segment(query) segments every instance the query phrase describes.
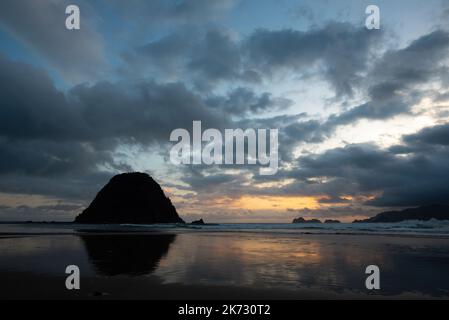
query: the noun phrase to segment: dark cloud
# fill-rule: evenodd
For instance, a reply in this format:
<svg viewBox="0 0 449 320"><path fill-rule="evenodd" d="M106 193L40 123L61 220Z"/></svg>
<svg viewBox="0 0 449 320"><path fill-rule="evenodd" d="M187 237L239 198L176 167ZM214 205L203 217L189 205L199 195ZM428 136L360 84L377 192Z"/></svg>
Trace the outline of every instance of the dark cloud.
<svg viewBox="0 0 449 320"><path fill-rule="evenodd" d="M189 24L199 25L216 18L232 8L239 1L235 0L219 0L215 1L199 0L194 1L162 0L145 1L133 0L124 2L115 0L94 2L79 0L74 3L68 0L42 1L21 0L21 1L6 0L0 2L0 26L6 30L49 63L51 67L55 68L64 79L72 83L77 83L94 79L103 78L111 72L106 55L106 42L102 35L99 31L102 23L109 18L103 11L106 7L107 13L113 13L115 18L128 23L127 25L121 24L120 32L129 34L138 30L149 32L148 26L169 25L174 23L182 25ZM82 14L80 31L68 31L65 26L65 8L71 4L78 5Z"/></svg>
<svg viewBox="0 0 449 320"><path fill-rule="evenodd" d="M69 83L78 83L106 78L114 72L110 60L116 54L111 51L105 38L108 34L104 33L105 21L110 29L117 28L116 33L123 40L135 45L136 40L134 35L145 33L146 37L161 26L182 25L202 25L207 21L215 20L237 4L239 0L219 0L215 1L199 0L192 1L164 0L147 1L133 0L124 2L115 0L94 2L79 0L74 3L68 0L42 1L21 0L21 1L6 0L0 2L0 26L50 65ZM81 30L71 31L66 29L65 22L67 16L65 12L67 5L75 4L80 7L81 15ZM167 57L173 49L171 46L179 47L186 44L181 38L174 42L168 39L160 44ZM151 50L160 51L156 46L141 49L151 56L158 54ZM111 15L118 20L111 24ZM163 60L167 63L168 58Z"/></svg>
<svg viewBox="0 0 449 320"><path fill-rule="evenodd" d="M320 132L321 125L320 121L314 120L306 120L308 121L295 122L286 126L282 131L283 138L283 142L290 147L296 143L302 143L306 142L315 143L323 141L323 137L322 132Z"/></svg>
<svg viewBox="0 0 449 320"><path fill-rule="evenodd" d="M333 114L325 121L314 120L298 121L291 119L280 124L275 118L255 121L243 121L246 127L280 128L280 153L283 160L291 161L293 148L303 143L320 143L332 135L337 127L347 125L356 124L360 119L386 120L401 114L412 114L412 107L424 96L420 86L434 80L441 80L443 73L442 65L448 53L448 34L443 31L435 31L414 41L403 49L389 50L378 59L372 55L374 49L379 47L378 43L383 34L370 32L345 23L330 23L323 28L306 31L287 30L273 31L260 29L238 42L230 37L225 31L216 29L206 32L199 40L192 41L192 34L181 36L174 34L146 46L146 54L160 65L169 65L172 70L180 67L189 69L208 85L223 80L243 79L244 70L254 71L258 78L261 75L269 76L281 70L289 70L298 74L314 68L333 85L337 96L351 96L357 88L366 92L368 101L337 114ZM288 100L273 98L268 92L258 96L246 88L239 88L229 93L227 97L209 98L207 103L225 112L235 115L242 115L274 109L283 104L288 106ZM420 61L419 65L413 61Z"/></svg>
<svg viewBox="0 0 449 320"><path fill-rule="evenodd" d="M257 94L246 88L238 88L225 96L203 97L191 91L181 83L171 83L159 84L153 81L126 83L99 82L94 85L85 84L76 86L65 93L59 91L45 72L25 64L11 61L0 56L0 84L4 90L0 112L0 173L2 180L0 190L13 193L30 193L74 198L87 196L67 185L80 186L76 179L86 180L100 171L95 181L105 181L104 177L112 174L100 170L132 171L131 167L116 158L117 149L124 145L138 145L159 151L169 140L170 132L177 128L191 129L193 120L201 120L204 128L228 128L239 127L241 123L232 121L231 117L266 111L272 108L287 108L291 102L287 99L272 97L269 93ZM211 176L209 180L218 186L220 179L235 179L224 175L217 178ZM276 121L284 123L288 119L292 120L296 117L281 117ZM194 175L188 176L192 185L198 186ZM91 186L100 184L90 181ZM85 185L79 190L86 190Z"/></svg>
<svg viewBox="0 0 449 320"><path fill-rule="evenodd" d="M0 138L0 174L9 174L14 173L38 176L57 176L69 173L76 175L81 175L98 170L97 166L101 164L109 164L114 167L114 161L112 153L96 150L86 143L76 142L56 142L44 140L20 140Z"/></svg>
<svg viewBox="0 0 449 320"><path fill-rule="evenodd" d="M148 70L159 73L162 78L174 78L179 77L193 81L200 90L207 91L226 81L238 80L244 83L256 83L261 81L259 73L254 69L249 69L245 63L240 41L237 41L230 31L224 28L210 27L205 29L192 27L177 30L162 38L157 39L143 46L138 47L133 51L123 54L125 60L133 71L144 75ZM129 73L128 67L123 73Z"/></svg>
<svg viewBox="0 0 449 320"><path fill-rule="evenodd" d="M118 138L125 142L134 142L146 144L153 142L167 142L171 131L177 128L191 128L193 120L202 120L205 126L215 128L222 128L229 121L224 113L214 112L208 107L200 96L192 92L181 83L160 84L151 81L128 85L120 83L115 84L107 82L98 83L93 86L76 86L70 93L79 103L84 120L88 126L95 129L95 134L98 138L107 139Z"/></svg>
<svg viewBox="0 0 449 320"><path fill-rule="evenodd" d="M235 79L240 76L241 62L241 56L237 45L227 33L217 30L210 30L205 36L204 40L195 49L195 53L192 57L188 65L189 69L197 74L199 79L207 79L207 81L215 81L223 79Z"/></svg>
<svg viewBox="0 0 449 320"><path fill-rule="evenodd" d="M188 63L189 56L187 53L191 51L196 41L190 32L185 31L181 31L177 33L173 33L165 37L153 41L143 46L136 48L135 52L125 52L123 56L128 65L132 67L134 73L142 72L141 68L144 67L144 70L153 69L161 74L168 76L175 76L179 72L184 70L184 66ZM127 70L123 70L123 72L130 72Z"/></svg>
<svg viewBox="0 0 449 320"><path fill-rule="evenodd" d="M353 124L362 119L385 120L401 114L412 113L412 107L423 97L423 93L419 86L428 83L432 80L441 80L442 70L445 60L449 55L449 33L442 31L436 31L413 41L410 45L403 49L387 51L376 63L373 68L367 75L369 101L339 114L331 115L321 129L328 132L341 125Z"/></svg>
<svg viewBox="0 0 449 320"><path fill-rule="evenodd" d="M207 99L207 104L213 108L216 108L222 112L228 113L232 115L243 116L248 116L258 114L262 112L270 112L284 110L291 106L294 102L291 100L286 98L274 97L269 92L265 92L259 95L258 95L248 88L240 87L231 91L225 96L215 96Z"/></svg>
<svg viewBox="0 0 449 320"><path fill-rule="evenodd" d="M12 139L20 139L89 142L101 142L101 140L123 140L144 143L160 140L167 140L171 130L181 127L188 128L192 126L192 121L200 119L210 127L221 128L226 119L219 112L210 110L201 97L191 92L181 83L158 84L152 81L127 84L123 83L100 82L92 86L84 84L72 88L67 95L57 90L45 72L36 69L26 64L13 62L0 55L0 83L4 91L0 113L0 135Z"/></svg>
<svg viewBox="0 0 449 320"><path fill-rule="evenodd" d="M57 176L36 176L28 174L15 173L1 174L0 185L0 192L12 194L39 195L47 197L50 199L58 199L68 201L81 201L85 204L93 199L98 191L106 184L113 175L111 172L98 171L94 172L85 172L81 175L67 173Z"/></svg>
<svg viewBox="0 0 449 320"><path fill-rule="evenodd" d="M308 119L306 115L298 116L284 116L262 119L244 119L238 123L240 127L280 128L280 157L288 163L294 160L291 153L295 147L303 143L320 143L332 135L337 127L357 123L360 119L386 120L401 114L411 114L413 108L427 92L420 87L433 81L442 81L444 73L444 65L448 52L448 35L443 31L437 31L419 38L403 49L391 50L370 62L368 52L376 39L368 37L362 41L357 39L366 36L365 32L344 24L330 24L325 28L303 32L292 30L273 31L259 30L240 43L240 53L252 58L248 60L242 57L236 65L252 62L249 66L261 74L270 75L281 69L290 69L300 74L305 69L316 68L322 71L329 81L343 86L335 87L337 95L350 96L356 88L366 92L367 101L330 117L323 121ZM308 195L329 195L323 202L343 201L343 195L362 196L368 194L376 194L377 198L369 203L378 206L401 206L443 201L447 194L444 187L439 171L448 172L444 164L445 152L441 147L437 153L427 154L422 146L418 149L417 137L404 137L405 145L398 145L385 150L373 145L353 145L328 151L321 155L302 156L297 169L288 172L282 171L274 177L253 176L252 181L277 181L288 178L295 178L295 182L277 190L245 189L247 193L259 194ZM219 109L234 113L245 110L257 111L264 108L240 108L238 101L252 101L255 96L240 88L228 96L228 103L221 101ZM224 177L217 173L198 175L192 177L209 179L213 188L213 175L218 174L217 188L230 196L244 192L235 186L234 177ZM436 127L425 136L425 131L419 133L420 139L433 139L441 143L444 130ZM433 184L437 190L432 194L424 190ZM333 77L332 70L337 70L345 79ZM255 104L244 102L249 106L263 106L269 104ZM239 168L247 172L253 171L247 166ZM350 52L338 49L344 45ZM357 43L361 43L361 50L355 48ZM361 81L360 74L365 76L366 81ZM233 54L239 49L233 45ZM351 68L347 68L347 63L351 64Z"/></svg>
<svg viewBox="0 0 449 320"><path fill-rule="evenodd" d="M70 31L66 29L65 24L66 16L65 11L67 6L74 3L65 0L55 1L25 1L5 0L0 2L0 27L11 33L32 51L36 53L57 70L64 79L70 82L78 82L85 81L93 77L97 77L103 74L107 65L104 50L104 44L102 36L95 29L95 18L91 15L92 11L88 2L82 1L77 1L83 10L82 23L81 29L76 31Z"/></svg>
<svg viewBox="0 0 449 320"><path fill-rule="evenodd" d="M371 85L369 91L372 98L377 99L389 98L402 90L408 89L412 86L422 84L434 79L439 79L442 75L441 71L449 54L449 33L442 30L438 30L423 36L414 41L404 49L395 50L391 50L385 53L376 63L367 80Z"/></svg>
<svg viewBox="0 0 449 320"><path fill-rule="evenodd" d="M211 174L210 170L196 170L191 168L191 170L186 170L184 176L182 180L189 185L192 189L198 192L207 192L207 195L210 195L214 193L221 194L223 188L226 189L228 194L230 193L229 187L231 187L237 183L244 181L245 179L238 175L224 174L217 170ZM207 175L204 173L210 173Z"/></svg>
<svg viewBox="0 0 449 320"><path fill-rule="evenodd" d="M400 114L404 114L411 113L411 107L416 101L416 100L412 102L411 99L397 97L383 101L374 100L352 108L349 110L337 115L331 115L323 125L321 129L331 133L336 127L351 124L355 124L361 119L384 120L391 118Z"/></svg>
<svg viewBox="0 0 449 320"><path fill-rule="evenodd" d="M250 36L245 44L249 57L250 62L266 73L271 74L280 69L294 71L301 74L312 67L322 69L322 74L331 84L334 88L337 96L344 95L351 96L354 92L353 88L361 79L360 75L368 66L370 52L375 48L376 40L379 40L380 33L370 32L363 28L357 28L350 24L333 22L322 28L303 32L289 29L277 31L259 30Z"/></svg>
<svg viewBox="0 0 449 320"><path fill-rule="evenodd" d="M153 82L142 82L125 85L118 83L101 82L92 86L80 84L65 94L56 89L47 74L26 64L13 62L0 55L0 85L2 89L2 106L0 110L0 190L4 192L51 195L63 198L87 196L83 190L90 190L112 172L133 170L130 166L121 162L115 157L116 149L125 144L146 146L158 150L160 144L167 144L171 130L178 128L191 128L193 120L202 120L207 127L222 128L229 120L225 114L208 108L201 97L189 91L182 83L160 84ZM82 182L90 181L88 189ZM100 172L108 168L111 172Z"/></svg>
<svg viewBox="0 0 449 320"><path fill-rule="evenodd" d="M77 204L58 204L54 205L50 205L38 206L37 209L40 210L45 210L64 211L75 211L73 210L79 211L84 206Z"/></svg>
<svg viewBox="0 0 449 320"><path fill-rule="evenodd" d="M133 166L116 156L125 146L136 146L150 153L165 154L170 132L178 127L190 130L193 120L201 120L204 128L264 128L279 129L281 168L276 176L258 176L258 166L202 166L175 168L173 177L184 183L180 189L199 193L197 201L212 195L235 197L242 195L325 196L318 202L329 205L340 215L353 215L364 211L358 206L338 211L338 205L352 203L346 195L356 198L365 205L382 206L408 206L448 201L447 183L449 176L449 133L447 125L438 125L404 137L402 144L383 149L373 144L354 144L317 154L303 154L296 160L291 152L301 144L319 144L331 137L339 126L356 124L361 119L386 120L401 114L413 114L412 107L429 92L426 84L440 84L443 88L449 81L446 65L449 51L449 34L441 30L422 36L403 48L383 51L383 32L371 32L360 26L334 22L304 31L288 29L276 30L261 29L239 36L213 22L238 3L232 0L206 1L103 1L92 4L81 1L87 14L80 33L67 33L64 26L66 0L36 4L32 2L7 0L0 4L1 27L43 58L67 80L74 82L96 79L109 70L104 55L103 40L94 27L99 20L93 13L93 6L106 5L110 15L135 20L122 31L129 34L138 29L129 26L135 23L145 34L145 46L126 39L135 50L121 55L119 80L99 81L79 84L62 91L56 87L47 72L0 56L0 87L2 91L0 114L0 191L6 193L38 194L53 198L82 202L92 198L115 171L131 171ZM269 116L264 113L285 112L293 103L289 98L274 95L270 89L254 90L255 85L266 84L287 73L294 79L314 75L328 82L344 109L324 119L313 118L304 113ZM53 214L78 210L79 204L32 207L0 208L9 212ZM266 182L281 182L286 179L294 180L288 184L267 188L256 185ZM435 101L446 101L444 92L432 92ZM161 27L166 29L159 33L153 30ZM376 195L368 202L366 195ZM234 172L222 172L228 167ZM322 216L331 215L323 210Z"/></svg>
<svg viewBox="0 0 449 320"><path fill-rule="evenodd" d="M87 132L88 128L84 127L80 119L80 115L77 111L70 107L64 95L55 88L52 81L45 71L34 68L27 64L12 61L0 54L0 84L2 88L2 105L0 109L0 135L12 138L23 139L40 139L67 140L78 138L80 134Z"/></svg>
<svg viewBox="0 0 449 320"><path fill-rule="evenodd" d="M408 145L426 145L439 146L437 145L444 146L449 146L449 124L442 125L438 125L430 128L426 128L415 134L405 136L403 139Z"/></svg>
<svg viewBox="0 0 449 320"><path fill-rule="evenodd" d="M201 29L192 29L177 31L137 49L134 53L125 55L125 58L133 64L149 65L153 65L157 68L163 67L168 73L175 70L191 72L190 76L201 86L216 85L217 81L226 80L238 80L244 82L256 83L279 72L289 71L297 75L305 75L313 71L322 76L330 83L335 90L337 96L351 96L354 92L354 88L362 79L361 74L365 72L368 66L370 51L374 50L376 42L381 36L380 32L369 32L364 28L357 28L350 24L333 22L323 27L306 31L300 31L288 29L275 31L263 29L259 29L243 39L232 37L230 32L224 29L212 28L205 31Z"/></svg>
<svg viewBox="0 0 449 320"><path fill-rule="evenodd" d="M428 92L419 86L426 84L433 80L442 80L445 60L449 54L449 33L442 31L436 31L413 41L410 45L403 49L389 51L384 54L369 72L366 77L367 81L368 101L337 114L330 115L327 120L321 123L313 120L306 122L295 123L285 128L284 133L287 137L286 141L289 146L295 145L294 140L317 143L324 141L327 137L331 136L336 128L340 126L355 124L361 119L380 120L386 120L402 114L412 114L412 109ZM441 99L442 95L436 95Z"/></svg>
<svg viewBox="0 0 449 320"><path fill-rule="evenodd" d="M0 208L0 216L3 221L21 221L25 220L36 221L65 221L72 220L74 216L82 210L83 206L78 204L58 204L56 205L30 206L26 205L22 205L15 207Z"/></svg>
<svg viewBox="0 0 449 320"><path fill-rule="evenodd" d="M296 147L302 144L311 143L319 143L325 140L330 133L325 131L321 122L317 120L306 120L304 121L297 121L293 122L281 127L279 141L279 156L282 161L290 161L294 160L294 152Z"/></svg>
<svg viewBox="0 0 449 320"><path fill-rule="evenodd" d="M316 194L326 194L336 197L347 195L376 195L375 199L367 201L366 204L378 206L413 206L437 203L448 203L449 193L446 182L449 177L449 150L446 144L446 140L442 137L447 129L447 125L427 128L416 134L405 137L406 145L398 146L385 150L374 145L366 144L349 145L343 148L332 149L322 154L306 156L299 159L298 169L290 175L301 181L308 181L312 183L306 189L313 188ZM432 150L414 147L416 143L437 144L441 147ZM397 152L399 148L407 149L408 156L403 156L403 152ZM318 177L323 177L324 183L314 180Z"/></svg>
<svg viewBox="0 0 449 320"><path fill-rule="evenodd" d="M185 0L154 0L150 1L132 0L124 2L120 0L101 0L103 6L112 6L116 14L143 25L170 24L174 23L183 25L188 24L199 24L216 19L231 9L241 1L238 0L217 0L213 1L205 0L197 0L193 1Z"/></svg>

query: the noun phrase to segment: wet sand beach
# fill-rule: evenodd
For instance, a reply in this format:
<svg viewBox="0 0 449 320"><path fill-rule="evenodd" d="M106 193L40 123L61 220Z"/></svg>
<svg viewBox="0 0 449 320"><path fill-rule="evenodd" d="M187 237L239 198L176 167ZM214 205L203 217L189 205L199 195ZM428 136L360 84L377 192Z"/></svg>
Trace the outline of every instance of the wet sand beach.
<svg viewBox="0 0 449 320"><path fill-rule="evenodd" d="M447 272L449 265L449 241L447 237L406 235L312 234L200 231L176 229L135 232L119 232L92 230L77 231L55 227L41 226L39 230L31 228L25 233L19 225L14 231L9 225L0 236L0 299L253 299L404 299L438 298L447 299L449 295L449 279ZM81 290L67 290L65 286L65 269L67 265L78 265L81 275ZM377 265L380 269L381 289L372 291L365 289L365 268L369 265Z"/></svg>

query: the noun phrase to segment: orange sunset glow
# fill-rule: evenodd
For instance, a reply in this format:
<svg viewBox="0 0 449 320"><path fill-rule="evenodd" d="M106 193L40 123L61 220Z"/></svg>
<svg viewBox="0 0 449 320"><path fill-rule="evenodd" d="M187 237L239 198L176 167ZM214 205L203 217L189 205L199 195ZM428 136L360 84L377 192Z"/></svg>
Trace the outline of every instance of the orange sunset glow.
<svg viewBox="0 0 449 320"><path fill-rule="evenodd" d="M303 209L307 208L311 209L315 209L320 207L319 200L326 197L321 196L317 197L307 196L252 196L246 195L239 198L232 203L232 207L235 208L251 210L267 210L271 209L276 210L286 210L290 208L299 209Z"/></svg>

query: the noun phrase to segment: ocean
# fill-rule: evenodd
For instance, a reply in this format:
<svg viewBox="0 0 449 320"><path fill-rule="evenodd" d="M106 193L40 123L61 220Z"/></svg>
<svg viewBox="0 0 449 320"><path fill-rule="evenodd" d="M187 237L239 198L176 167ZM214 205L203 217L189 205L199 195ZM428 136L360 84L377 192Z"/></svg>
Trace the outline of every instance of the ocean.
<svg viewBox="0 0 449 320"><path fill-rule="evenodd" d="M317 224L312 223L302 224L268 223L226 223L201 225L181 224L153 224L149 225L135 224L115 224L111 225L103 224L46 223L0 223L0 235L19 233L29 234L64 233L70 233L88 231L109 231L150 232L154 231L177 232L234 232L288 234L326 234L391 235L449 237L449 221L441 221L432 219L428 221L405 221L398 223L333 223L327 224L323 223Z"/></svg>

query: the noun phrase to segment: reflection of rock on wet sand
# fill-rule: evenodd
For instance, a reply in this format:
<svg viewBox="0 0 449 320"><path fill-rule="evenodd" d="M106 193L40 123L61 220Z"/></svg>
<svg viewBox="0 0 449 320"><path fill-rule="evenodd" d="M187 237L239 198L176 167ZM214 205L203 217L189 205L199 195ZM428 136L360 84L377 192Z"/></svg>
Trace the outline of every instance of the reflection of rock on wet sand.
<svg viewBox="0 0 449 320"><path fill-rule="evenodd" d="M166 255L172 242L176 239L176 235L167 234L161 235L128 235L82 235L81 237L85 246L90 260L99 274L110 276L121 275L142 275L151 273L155 270L161 258Z"/></svg>

